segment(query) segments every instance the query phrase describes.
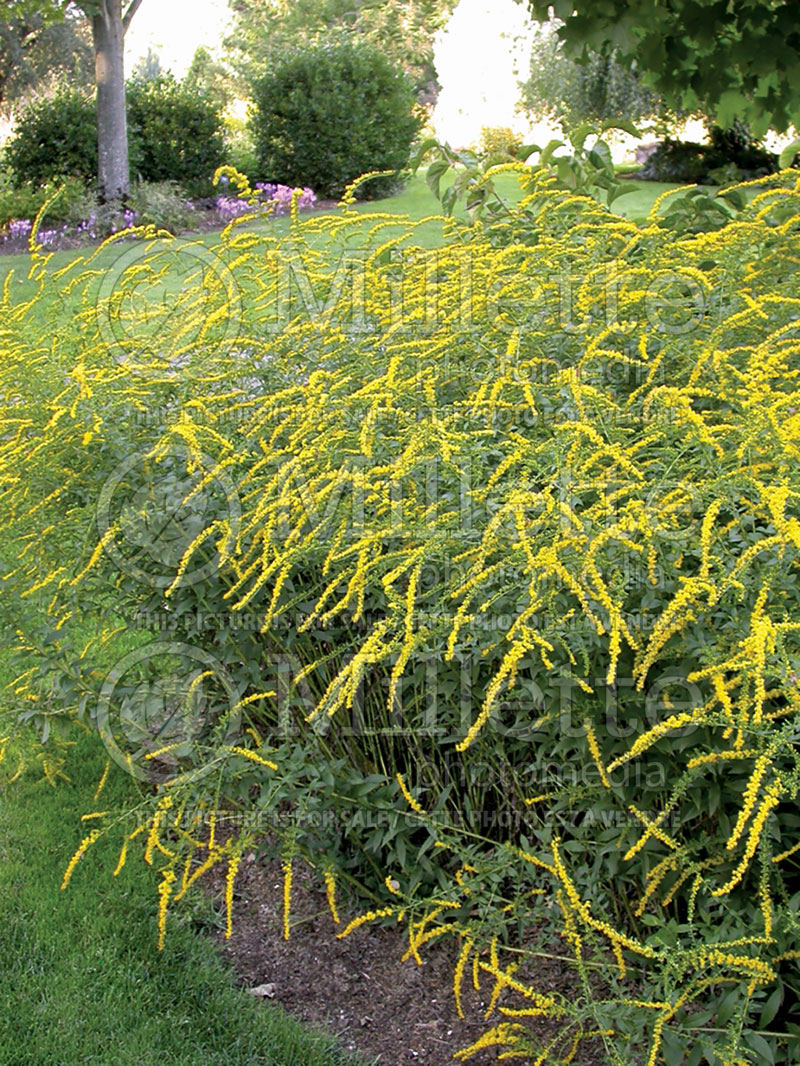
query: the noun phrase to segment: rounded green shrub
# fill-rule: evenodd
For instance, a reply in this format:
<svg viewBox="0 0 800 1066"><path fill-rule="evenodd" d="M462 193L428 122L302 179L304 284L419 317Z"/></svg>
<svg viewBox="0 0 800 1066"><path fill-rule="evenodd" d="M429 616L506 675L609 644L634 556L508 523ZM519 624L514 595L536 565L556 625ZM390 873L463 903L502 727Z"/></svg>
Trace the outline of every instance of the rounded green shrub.
<svg viewBox="0 0 800 1066"><path fill-rule="evenodd" d="M163 75L151 80L137 80L129 83L127 97L129 140L132 148L131 173L147 182L177 182L190 193L197 195L211 194L212 188L211 180L215 170L226 161L221 114L208 99L176 81L171 75Z"/></svg>
<svg viewBox="0 0 800 1066"><path fill-rule="evenodd" d="M320 196L339 197L352 180L373 170L400 170L408 160L411 143L420 126L414 112L414 91L406 76L370 45L339 41L300 49L285 58L254 84L253 94L255 107L252 122L257 157L263 171L261 179L291 185L312 187ZM387 176L364 183L359 192L365 200L388 194L397 180Z"/></svg>
<svg viewBox="0 0 800 1066"><path fill-rule="evenodd" d="M14 135L6 147L5 160L17 188L27 184L37 187L57 178L75 177L87 182L95 181L97 171L97 143L96 106L93 100L79 92L65 91L49 99L41 99L30 106L19 118Z"/></svg>
<svg viewBox="0 0 800 1066"><path fill-rule="evenodd" d="M211 194L211 178L226 156L220 115L208 101L166 75L150 81L132 81L127 91L128 142L131 178L147 182L176 182L193 195ZM38 101L23 113L6 151L6 162L15 185L37 188L52 180L76 176L87 184L93 184L97 174L97 137L96 106L94 101L76 92L64 92L50 99Z"/></svg>

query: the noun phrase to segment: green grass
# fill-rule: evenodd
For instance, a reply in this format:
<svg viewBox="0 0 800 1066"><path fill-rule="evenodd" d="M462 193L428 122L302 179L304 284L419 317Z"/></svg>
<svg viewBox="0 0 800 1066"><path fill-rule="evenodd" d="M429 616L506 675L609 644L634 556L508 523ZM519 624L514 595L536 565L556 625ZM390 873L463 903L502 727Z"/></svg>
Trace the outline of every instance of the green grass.
<svg viewBox="0 0 800 1066"><path fill-rule="evenodd" d="M80 735L70 753L66 770L72 782L50 786L34 768L3 790L0 806L0 890L4 914L0 932L0 1066L286 1066L344 1066L355 1061L336 1052L330 1040L299 1025L273 1004L265 1004L236 989L212 943L194 928L201 916L195 904L195 919L169 917L164 952L156 952L156 871L145 866L134 848L119 878L111 877L118 856L119 838L98 841L78 864L67 890L59 891L64 869L91 824L78 820L87 811L105 763L104 752L94 735ZM137 794L129 778L113 768L102 796L102 810L134 805Z"/></svg>
<svg viewBox="0 0 800 1066"><path fill-rule="evenodd" d="M384 200L356 204L354 210L359 213L389 212L418 220L441 213L441 206L428 187L422 174L417 174L397 196ZM678 186L641 182L635 191L617 200L613 209L630 218L644 219L659 193ZM34 293L35 285L26 279L31 264L28 254L0 256L0 285L12 268L14 273L10 286L15 301L25 299ZM442 243L442 228L440 223L433 223L415 230L414 242L425 247L432 247ZM49 271L57 271L79 256L88 257L97 245L75 250L55 251L50 261ZM516 176L510 175L499 175L495 185L502 197L513 202L519 199L521 194ZM256 232L270 232L281 236L288 231L289 219L284 217L265 222L258 222L248 226ZM117 245L102 253L93 265L100 270L110 265L129 245ZM207 247L213 247L218 240L218 232L185 235L198 240Z"/></svg>

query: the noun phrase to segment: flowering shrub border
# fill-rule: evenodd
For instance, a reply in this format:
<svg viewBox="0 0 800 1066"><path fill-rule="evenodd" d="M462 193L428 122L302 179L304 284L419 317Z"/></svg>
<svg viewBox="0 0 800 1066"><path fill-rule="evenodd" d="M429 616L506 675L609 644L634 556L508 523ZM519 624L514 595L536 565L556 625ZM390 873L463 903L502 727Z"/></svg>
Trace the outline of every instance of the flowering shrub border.
<svg viewBox="0 0 800 1066"><path fill-rule="evenodd" d="M112 235L124 235L125 231L134 229L140 216L138 211L125 206L104 222L94 213L76 224L63 223L59 226L38 229L36 238L40 246L50 249L73 245L78 242L102 240ZM215 219L221 229L234 220L255 212L264 217L280 217L289 213L294 193L292 188L281 184L261 182L254 185L255 194L249 199L221 194L214 200ZM23 240L26 246L33 227L33 219L12 219L6 226L0 227L0 244L14 246L14 252ZM299 191L298 211L312 210L318 202L312 189L305 187ZM191 200L185 200L186 208L193 211L198 210ZM224 176L220 184L228 184Z"/></svg>
<svg viewBox="0 0 800 1066"><path fill-rule="evenodd" d="M300 217L294 192L289 237L228 226L177 297L179 313L162 314L163 289L130 301L96 297L94 263L69 280L79 313L64 318L58 281L34 255L40 295L18 306L6 290L8 357L0 372L9 403L0 422L3 526L19 553L6 587L17 592L21 646L42 656L13 689L42 728L70 714L101 727L97 682L111 627L86 644L80 614L90 604L139 612L222 665L237 698L196 671L186 701L201 685L216 728L193 750L183 736L142 756L142 765L176 756L120 854L118 874L137 835L147 863L160 865L158 944L165 938L170 909L213 864L225 864L228 915L241 856L267 826L282 834L284 933L290 935L293 862L308 861L325 885L336 922L335 885L361 881L372 905L338 935L380 918L406 924L411 959L440 936L461 943L452 983L457 1005L466 976L489 989L497 1023L460 1058L490 1045L543 1064L574 1061L583 1040L602 1040L613 1064L707 1061L739 1066L765 1043L800 953L798 829L800 673L800 398L797 379L800 180L788 172L756 185L740 216L723 230L677 238L658 224L659 201L642 227L532 174L525 198L498 221L464 228L439 217L446 242L432 251L409 245L416 223L384 214ZM216 479L226 488L193 528L182 554L164 556L158 581L119 560L138 510L131 505L99 532L94 501L132 457L184 504ZM537 987L518 970L520 941L531 960L557 949L577 973L572 994ZM169 241L120 267L117 295L169 272ZM219 839L220 794L240 803L238 833ZM130 350L111 351L103 324L111 313ZM106 810L87 813L102 834L119 824ZM65 883L95 838L89 832L67 868ZM43 639L29 631L37 610L51 625ZM241 199L257 201L241 177L227 172ZM365 809L379 817L374 829L347 817ZM54 348L46 310L62 324ZM545 760L577 771L559 778Z"/></svg>

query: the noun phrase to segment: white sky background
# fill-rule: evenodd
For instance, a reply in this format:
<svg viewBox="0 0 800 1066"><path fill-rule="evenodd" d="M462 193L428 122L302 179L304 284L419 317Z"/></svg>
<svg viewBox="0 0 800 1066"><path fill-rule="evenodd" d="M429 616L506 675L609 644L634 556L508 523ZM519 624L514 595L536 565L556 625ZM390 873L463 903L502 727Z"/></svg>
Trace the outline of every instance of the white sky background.
<svg viewBox="0 0 800 1066"><path fill-rule="evenodd" d="M227 0L144 0L131 23L125 38L125 64L126 74L130 73L139 60L147 54L149 48L158 53L162 66L170 70L179 78L183 77L190 65L196 49L202 45L213 53L221 50L222 41L229 31L230 15Z"/></svg>
<svg viewBox="0 0 800 1066"><path fill-rule="evenodd" d="M436 36L434 54L439 81L442 87L433 119L436 135L458 147L479 141L482 127L507 126L521 133L528 133L530 123L515 111L520 95L518 81L527 77L531 41L535 31L523 5L512 0L460 0L447 26Z"/></svg>

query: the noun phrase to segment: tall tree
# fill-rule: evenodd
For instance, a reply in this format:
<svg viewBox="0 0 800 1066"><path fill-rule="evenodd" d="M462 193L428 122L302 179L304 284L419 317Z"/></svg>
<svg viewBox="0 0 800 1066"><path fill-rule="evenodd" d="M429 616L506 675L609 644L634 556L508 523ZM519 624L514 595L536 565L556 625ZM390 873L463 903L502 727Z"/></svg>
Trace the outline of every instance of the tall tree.
<svg viewBox="0 0 800 1066"><path fill-rule="evenodd" d="M565 52L563 43L555 33L558 23L541 26L531 42L530 72L526 81L521 83L522 103L528 113L537 119L548 119L559 124L565 132L585 122L599 123L624 118L636 124L648 119L667 120L667 109L660 97L644 85L635 67L619 63L615 54L589 53L582 64Z"/></svg>
<svg viewBox="0 0 800 1066"><path fill-rule="evenodd" d="M90 21L94 48L98 135L98 189L102 199L111 200L123 197L129 192L129 173L125 97L124 60L124 35L143 0L126 0L125 11L121 0L14 0L1 0L0 13L8 22L36 15L47 22L63 19L76 8Z"/></svg>
<svg viewBox="0 0 800 1066"><path fill-rule="evenodd" d="M0 23L0 107L8 110L32 91L67 80L76 85L87 86L93 82L91 34L87 22L82 18L68 15L62 22L47 24L41 15L33 14L27 17Z"/></svg>
<svg viewBox="0 0 800 1066"><path fill-rule="evenodd" d="M586 58L590 51L610 54L616 50L619 63L635 62L643 80L677 109L691 112L699 109L713 116L720 126L729 127L736 118L747 121L758 135L770 127L782 132L793 124L800 127L800 24L797 0L604 0L603 4L558 0L526 0L533 17L544 22L554 13L563 23L558 32L570 54Z"/></svg>
<svg viewBox="0 0 800 1066"><path fill-rule="evenodd" d="M402 66L413 79L420 102L430 103L435 97L438 89L433 61L433 38L455 6L456 0L229 0L236 22L235 32L225 42L235 67L248 80L264 72L272 56L283 51L294 42L308 43L326 35L346 32L365 38L375 45L392 61Z"/></svg>

